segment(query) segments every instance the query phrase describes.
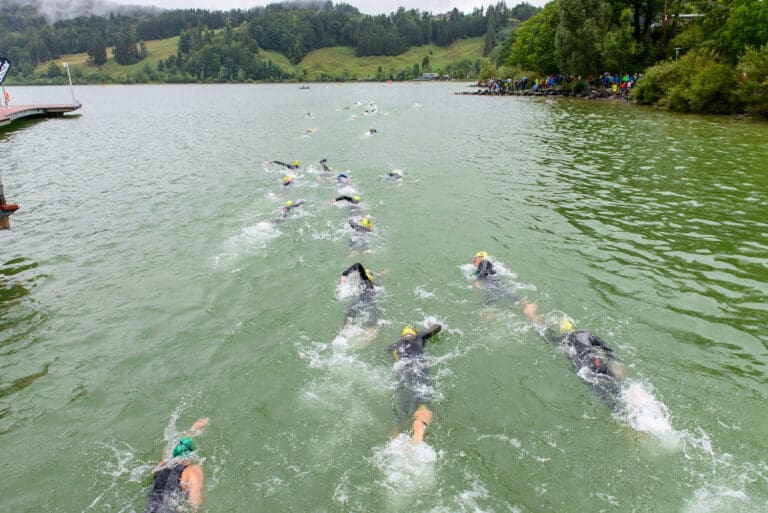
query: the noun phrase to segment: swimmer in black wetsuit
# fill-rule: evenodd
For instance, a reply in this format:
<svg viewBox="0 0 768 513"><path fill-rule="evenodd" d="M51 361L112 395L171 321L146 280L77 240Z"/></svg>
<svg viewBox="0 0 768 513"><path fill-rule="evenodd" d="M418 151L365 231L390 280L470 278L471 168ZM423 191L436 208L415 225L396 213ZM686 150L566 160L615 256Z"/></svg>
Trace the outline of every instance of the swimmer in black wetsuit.
<svg viewBox="0 0 768 513"><path fill-rule="evenodd" d="M389 171L385 176L390 179L397 181L398 180L402 180L403 176L399 171Z"/></svg>
<svg viewBox="0 0 768 513"><path fill-rule="evenodd" d="M373 273L368 269L364 268L361 263L355 263L343 272L341 278L341 284L345 283L348 276L352 273L357 273L362 283L363 288L358 298L349 308L345 320L348 325L359 319L362 319L362 325L370 331L376 326L378 319L378 308L375 301L375 289L373 283Z"/></svg>
<svg viewBox="0 0 768 513"><path fill-rule="evenodd" d="M370 233L372 230L372 223L369 217L365 215L359 223L353 219L349 219L348 223L356 232L363 233Z"/></svg>
<svg viewBox="0 0 768 513"><path fill-rule="evenodd" d="M558 330L551 326L545 329L544 336L549 342L560 347L579 375L605 405L615 412L622 408L619 399L621 392L621 382L624 377L623 369L611 347L599 337L592 332L581 330L575 330L573 323L565 318L560 324ZM537 315L537 304L523 301L525 315L538 325L543 325L543 318Z"/></svg>
<svg viewBox="0 0 768 513"><path fill-rule="evenodd" d="M282 162L280 161L272 160L268 162L284 166L288 169L298 169L300 164L298 160L296 160L291 164Z"/></svg>
<svg viewBox="0 0 768 513"><path fill-rule="evenodd" d="M294 183L294 177L289 175L284 175L282 179L282 185L285 186L292 186Z"/></svg>
<svg viewBox="0 0 768 513"><path fill-rule="evenodd" d="M337 177L337 182L342 183L348 183L350 182L350 178L345 174L344 173L340 173Z"/></svg>
<svg viewBox="0 0 768 513"><path fill-rule="evenodd" d="M347 195L341 195L331 200L331 204L332 202L334 204L340 201L347 201L355 205L359 204L361 201L361 197L360 195L356 195L351 197Z"/></svg>
<svg viewBox="0 0 768 513"><path fill-rule="evenodd" d="M486 293L486 304L489 305L496 302L503 297L507 297L514 302L518 302L520 298L515 292L504 287L504 285L497 274L492 262L488 258L488 253L484 251L478 251L474 256L471 263L476 267L475 274L476 278L473 284L476 287L484 288Z"/></svg>
<svg viewBox="0 0 768 513"><path fill-rule="evenodd" d="M320 162L321 165L324 172L329 172L333 171L333 167L327 165L327 159L322 159Z"/></svg>
<svg viewBox="0 0 768 513"><path fill-rule="evenodd" d="M273 223L277 224L282 222L286 220L289 216L292 210L300 206L304 203L304 199L299 199L295 202L290 199L283 204L281 216L274 219Z"/></svg>
<svg viewBox="0 0 768 513"><path fill-rule="evenodd" d="M154 475L153 485L148 497L147 507L144 513L172 513L186 510L185 503L197 508L202 504L203 482L203 474L202 467L189 458L195 449L195 444L191 437L182 437L174 448L172 458L159 464L153 471ZM199 433L208 423L210 419L204 418L196 421L189 430L191 435Z"/></svg>
<svg viewBox="0 0 768 513"><path fill-rule="evenodd" d="M415 443L422 442L425 434L433 418L433 413L429 405L428 391L429 385L429 374L424 357L426 340L435 335L441 331L441 325L432 325L429 329L418 332L410 325L403 328L400 340L387 348L396 361L395 368L398 374L398 387L396 397L392 398L398 421L398 429L402 429L409 419L413 419L411 441Z"/></svg>

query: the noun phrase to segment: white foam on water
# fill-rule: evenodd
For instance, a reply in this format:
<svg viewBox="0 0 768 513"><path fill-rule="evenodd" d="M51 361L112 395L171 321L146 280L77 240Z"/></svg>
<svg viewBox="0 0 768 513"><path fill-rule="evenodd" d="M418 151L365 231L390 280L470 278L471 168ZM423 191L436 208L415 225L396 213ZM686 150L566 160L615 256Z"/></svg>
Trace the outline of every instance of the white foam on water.
<svg viewBox="0 0 768 513"><path fill-rule="evenodd" d="M419 286L417 286L414 291L414 294L420 299L425 299L430 298L437 297L435 293L431 292L430 292Z"/></svg>
<svg viewBox="0 0 768 513"><path fill-rule="evenodd" d="M384 445L373 449L372 463L381 473L384 477L377 483L384 488L392 501L397 504L402 500L408 500L410 496L434 489L437 483L436 466L438 459L438 453L425 442L413 444L408 435L401 433Z"/></svg>
<svg viewBox="0 0 768 513"><path fill-rule="evenodd" d="M373 341L376 334L376 330L372 328L368 329L354 325L349 324L344 326L341 331L334 339L331 344L334 351L339 351L344 352L350 350L357 350L369 346Z"/></svg>
<svg viewBox="0 0 768 513"><path fill-rule="evenodd" d="M672 449L680 448L682 441L682 433L675 430L672 426L667 406L654 396L652 385L632 380L627 380L621 390L621 399L624 405L624 411L617 415L628 425L638 431L649 433L658 439L665 448Z"/></svg>
<svg viewBox="0 0 768 513"><path fill-rule="evenodd" d="M737 490L727 486L717 485L718 486L706 485L695 491L693 498L689 499L683 508L682 513L732 513L752 511L766 511L764 509L751 509L757 505L750 505L750 500L746 493L742 490ZM767 506L763 504L763 508Z"/></svg>

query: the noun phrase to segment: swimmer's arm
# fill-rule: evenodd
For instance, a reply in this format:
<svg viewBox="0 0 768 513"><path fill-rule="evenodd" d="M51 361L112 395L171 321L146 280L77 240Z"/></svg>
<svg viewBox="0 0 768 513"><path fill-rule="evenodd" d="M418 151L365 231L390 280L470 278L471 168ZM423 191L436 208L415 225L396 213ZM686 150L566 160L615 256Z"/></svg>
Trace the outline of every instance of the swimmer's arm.
<svg viewBox="0 0 768 513"><path fill-rule="evenodd" d="M344 271L342 273L342 278L346 278L349 274L353 272L357 272L361 278L367 279L367 276L365 274L365 270L361 263L357 262Z"/></svg>
<svg viewBox="0 0 768 513"><path fill-rule="evenodd" d="M280 165L287 167L288 167L288 164L285 163L280 161L274 160L272 160L268 162Z"/></svg>
<svg viewBox="0 0 768 513"><path fill-rule="evenodd" d="M537 315L537 303L530 303L527 299L523 299L519 302L523 307L523 312L530 320L536 324L540 324L543 323L543 318Z"/></svg>
<svg viewBox="0 0 768 513"><path fill-rule="evenodd" d="M351 197L346 195L340 195L333 200L333 202L342 201L347 201L352 202L355 200Z"/></svg>
<svg viewBox="0 0 768 513"><path fill-rule="evenodd" d="M608 344L595 334L590 333L590 341L593 346L599 347L603 349L608 353L613 354L613 350Z"/></svg>
<svg viewBox="0 0 768 513"><path fill-rule="evenodd" d="M188 499L191 505L196 508L202 504L203 498L202 493L204 480L202 468L196 464L192 464L185 468L180 477L180 486L187 493Z"/></svg>
<svg viewBox="0 0 768 513"><path fill-rule="evenodd" d="M432 326L427 330L423 331L418 334L417 337L421 337L424 341L425 340L437 334L441 331L442 327L441 325L437 324Z"/></svg>

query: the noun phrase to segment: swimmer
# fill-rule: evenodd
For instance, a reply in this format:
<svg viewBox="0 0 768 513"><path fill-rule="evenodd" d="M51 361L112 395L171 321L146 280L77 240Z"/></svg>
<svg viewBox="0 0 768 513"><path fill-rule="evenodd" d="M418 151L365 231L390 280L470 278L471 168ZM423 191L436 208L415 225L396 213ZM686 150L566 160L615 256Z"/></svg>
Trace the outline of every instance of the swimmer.
<svg viewBox="0 0 768 513"><path fill-rule="evenodd" d="M274 219L272 223L276 224L280 223L286 220L289 216L291 211L296 208L300 206L304 203L304 199L299 199L295 202L291 200L287 200L284 204L282 208L281 216Z"/></svg>
<svg viewBox="0 0 768 513"><path fill-rule="evenodd" d="M294 184L294 177L293 177L289 175L284 175L282 179L282 185L285 186L290 186Z"/></svg>
<svg viewBox="0 0 768 513"><path fill-rule="evenodd" d="M374 128L369 128L369 134L374 135L378 133L376 129Z"/></svg>
<svg viewBox="0 0 768 513"><path fill-rule="evenodd" d="M621 381L624 377L624 370L611 347L599 337L592 332L576 329L571 319L564 318L557 328L550 326L546 327L544 334L545 339L551 343L561 348L577 372L585 369L588 373L588 379L583 379L596 394L603 403L615 412L620 410ZM538 326L544 326L544 319L537 315L537 304L523 300L523 313Z"/></svg>
<svg viewBox="0 0 768 513"><path fill-rule="evenodd" d="M385 176L389 179L396 180L401 180L404 178L403 177L402 173L396 170L388 172Z"/></svg>
<svg viewBox="0 0 768 513"><path fill-rule="evenodd" d="M365 233L370 233L372 230L372 223L369 217L365 215L359 223L353 219L349 219L349 224L356 232Z"/></svg>
<svg viewBox="0 0 768 513"><path fill-rule="evenodd" d="M429 383L429 374L424 355L427 340L441 331L441 325L437 324L426 330L418 332L410 325L404 327L401 333L401 339L387 348L396 362L395 367L398 377L398 386L396 396L392 398L398 420L398 431L412 418L412 429L411 442L415 444L423 441L428 428L432 422L433 416L428 395Z"/></svg>
<svg viewBox="0 0 768 513"><path fill-rule="evenodd" d="M272 160L267 163L281 165L287 168L288 169L297 169L301 166L298 160L293 161L293 163L291 164L275 160Z"/></svg>
<svg viewBox="0 0 768 513"><path fill-rule="evenodd" d="M359 319L363 319L363 326L367 328L369 333L374 330L378 319L378 309L375 302L375 290L373 282L374 276L371 271L358 262L354 264L341 273L341 284L345 284L349 275L353 273L357 273L362 283L362 290L356 301L350 306L345 319L347 325Z"/></svg>
<svg viewBox="0 0 768 513"><path fill-rule="evenodd" d="M359 195L350 196L346 195L341 195L331 200L331 203L334 204L338 202L339 201L347 201L355 205L359 204L361 201L361 196Z"/></svg>
<svg viewBox="0 0 768 513"><path fill-rule="evenodd" d="M337 175L337 182L342 183L348 183L350 182L350 178L345 174L343 173L339 173L341 174Z"/></svg>
<svg viewBox="0 0 768 513"><path fill-rule="evenodd" d="M327 165L327 159L323 159L318 163L320 163L324 172L329 172L333 171L333 167Z"/></svg>
<svg viewBox="0 0 768 513"><path fill-rule="evenodd" d="M189 436L180 438L173 450L172 457L159 463L153 471L154 477L152 488L149 494L146 513L169 513L182 510L179 507L185 502L196 509L202 504L203 496L203 473L201 465L193 462L195 446L192 436L200 433L204 427L208 425L209 419L203 418L197 420L190 428Z"/></svg>
<svg viewBox="0 0 768 513"><path fill-rule="evenodd" d="M486 293L486 304L491 304L496 302L500 299L506 297L515 303L520 302L520 297L515 293L513 289L505 288L500 278L497 274L492 262L488 257L488 253L484 251L477 251L472 259L472 265L476 268L475 273L475 280L472 285L476 287L484 288Z"/></svg>

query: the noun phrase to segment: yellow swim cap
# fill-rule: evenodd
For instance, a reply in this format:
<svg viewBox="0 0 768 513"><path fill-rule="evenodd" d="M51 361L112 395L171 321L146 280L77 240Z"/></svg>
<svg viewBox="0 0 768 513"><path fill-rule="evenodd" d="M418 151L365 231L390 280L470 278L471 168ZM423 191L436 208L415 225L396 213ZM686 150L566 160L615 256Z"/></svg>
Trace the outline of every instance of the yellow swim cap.
<svg viewBox="0 0 768 513"><path fill-rule="evenodd" d="M294 204L292 200L288 200L285 202L285 206L288 207L292 206Z"/></svg>
<svg viewBox="0 0 768 513"><path fill-rule="evenodd" d="M402 329L401 336L404 337L408 335L414 336L417 335L417 331L411 325L407 325Z"/></svg>
<svg viewBox="0 0 768 513"><path fill-rule="evenodd" d="M298 160L295 160L293 163L294 166L299 167L300 164Z"/></svg>
<svg viewBox="0 0 768 513"><path fill-rule="evenodd" d="M560 323L560 332L564 334L570 332L574 330L574 326L572 322L571 321L567 319L563 319Z"/></svg>
<svg viewBox="0 0 768 513"><path fill-rule="evenodd" d="M285 183L289 183L289 182L293 181L293 178L287 175L286 174L283 178L283 182Z"/></svg>
<svg viewBox="0 0 768 513"><path fill-rule="evenodd" d="M475 254L475 258L486 258L488 255L488 253L484 251L480 251Z"/></svg>
<svg viewBox="0 0 768 513"><path fill-rule="evenodd" d="M365 269L366 277L367 275L368 280L372 282L374 279L374 275L371 270L367 269Z"/></svg>
<svg viewBox="0 0 768 513"><path fill-rule="evenodd" d="M372 225L372 224L369 218L367 216L361 219L361 225L366 228L370 228Z"/></svg>
<svg viewBox="0 0 768 513"><path fill-rule="evenodd" d="M359 202L360 200L361 202L361 197L360 195L357 195L353 196L353 198L354 200Z"/></svg>

